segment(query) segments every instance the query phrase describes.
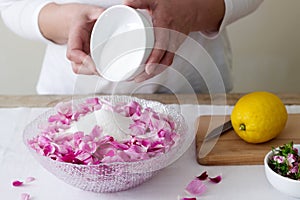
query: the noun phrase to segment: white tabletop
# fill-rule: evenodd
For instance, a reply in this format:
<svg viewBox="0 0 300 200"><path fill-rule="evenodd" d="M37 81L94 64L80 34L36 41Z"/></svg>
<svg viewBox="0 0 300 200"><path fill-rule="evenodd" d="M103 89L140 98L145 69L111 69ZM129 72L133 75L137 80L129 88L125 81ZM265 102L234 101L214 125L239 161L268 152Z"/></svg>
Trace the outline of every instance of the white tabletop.
<svg viewBox="0 0 300 200"><path fill-rule="evenodd" d="M222 181L218 184L206 183L208 188L206 192L198 199L226 199L230 200L235 199L264 199L280 200L284 199L288 200L293 198L287 196L274 189L268 182L264 173L264 168L262 165L240 166L202 166L197 163L195 157L195 144L193 143L182 157L148 181L139 186L129 190L121 192L105 194L83 191L65 183L44 169L32 156L26 148L23 142L22 137L23 130L26 125L39 114L47 110L49 108L14 108L4 109L0 109L0 122L2 127L0 137L0 199L11 200L19 200L21 193L29 193L34 200L81 200L85 199L90 200L113 200L117 199L132 200L136 199L151 200L155 199L172 200L185 196L184 189L187 184L196 176L200 175L203 171L207 171L210 176L222 175ZM230 113L231 107L216 106L213 109L209 106L199 106L202 114L214 113L219 114ZM187 105L183 105L181 108L186 119L191 127L195 119L195 106ZM12 187L12 181L17 180L24 180L28 177L36 177L35 181L21 187ZM300 112L299 106L291 106L287 108L289 112Z"/></svg>

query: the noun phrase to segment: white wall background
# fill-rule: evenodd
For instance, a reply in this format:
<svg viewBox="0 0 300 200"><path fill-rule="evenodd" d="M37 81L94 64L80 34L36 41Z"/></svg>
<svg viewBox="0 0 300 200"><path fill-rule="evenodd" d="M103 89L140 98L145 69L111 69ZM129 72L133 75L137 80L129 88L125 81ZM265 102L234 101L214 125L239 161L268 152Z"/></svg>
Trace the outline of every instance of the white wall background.
<svg viewBox="0 0 300 200"><path fill-rule="evenodd" d="M45 45L39 42L27 40L20 37L16 35L7 28L3 23L2 19L0 19L0 85L0 94L36 94L35 88L38 78L40 70L40 67L42 63Z"/></svg>
<svg viewBox="0 0 300 200"><path fill-rule="evenodd" d="M266 90L274 92L300 92L300 0L294 0L284 1L280 0L265 0L261 6L255 13L232 24L228 28L233 54L234 89L233 92L248 92L256 90ZM43 58L44 48L44 44L38 42L25 40L14 34L4 26L3 22L0 19L0 94L35 94L35 88Z"/></svg>
<svg viewBox="0 0 300 200"><path fill-rule="evenodd" d="M300 0L294 0L284 1L280 0L265 0L259 9L251 15L229 26L229 34L234 57L233 56L234 87L236 92L246 92L256 90L267 90L275 92L300 92L300 11Z"/></svg>

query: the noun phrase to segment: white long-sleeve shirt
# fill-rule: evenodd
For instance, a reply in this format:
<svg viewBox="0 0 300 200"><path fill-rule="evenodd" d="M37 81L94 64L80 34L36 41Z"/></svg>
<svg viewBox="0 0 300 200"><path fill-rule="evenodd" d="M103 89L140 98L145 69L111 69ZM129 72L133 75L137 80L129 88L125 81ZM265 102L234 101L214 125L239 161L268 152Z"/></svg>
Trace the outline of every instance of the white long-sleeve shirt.
<svg viewBox="0 0 300 200"><path fill-rule="evenodd" d="M98 76L76 75L72 70L71 63L66 57L66 45L58 45L51 42L44 38L39 29L38 22L38 16L42 7L53 1L43 0L0 0L0 11L4 22L12 31L21 36L30 39L40 40L47 43L47 47L42 68L37 87L38 94L61 94L94 93L143 93L166 92L182 93L199 92L227 92L232 89L231 74L231 54L230 47L226 33L226 26L256 10L263 0L224 0L225 4L225 14L218 33L208 33L192 32L176 53L172 66L159 75L149 80L142 83L126 82L110 82ZM55 0L56 3L69 3L73 2L93 4L106 7L118 4L122 4L122 0Z"/></svg>

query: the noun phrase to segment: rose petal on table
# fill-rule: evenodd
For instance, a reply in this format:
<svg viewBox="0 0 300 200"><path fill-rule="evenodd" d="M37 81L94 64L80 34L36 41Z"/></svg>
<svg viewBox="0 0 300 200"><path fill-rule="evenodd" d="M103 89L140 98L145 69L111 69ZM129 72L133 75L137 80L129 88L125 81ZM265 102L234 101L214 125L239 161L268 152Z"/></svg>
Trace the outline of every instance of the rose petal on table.
<svg viewBox="0 0 300 200"><path fill-rule="evenodd" d="M207 189L206 185L202 181L197 178L194 179L189 183L185 189L186 192L191 195L198 196L202 195L206 190Z"/></svg>
<svg viewBox="0 0 300 200"><path fill-rule="evenodd" d="M197 177L199 180L203 180L202 181L207 179L208 177L207 171L204 171L201 175Z"/></svg>
<svg viewBox="0 0 300 200"><path fill-rule="evenodd" d="M219 175L220 176L213 177L209 177L210 181L214 183L219 183L222 179L223 178Z"/></svg>
<svg viewBox="0 0 300 200"><path fill-rule="evenodd" d="M25 181L27 183L29 183L35 181L35 178L33 177L27 177Z"/></svg>
<svg viewBox="0 0 300 200"><path fill-rule="evenodd" d="M180 198L180 200L196 200L196 198L194 197L183 197L185 198Z"/></svg>
<svg viewBox="0 0 300 200"><path fill-rule="evenodd" d="M12 185L16 187L24 185L23 184L23 182L18 180L16 180L12 182Z"/></svg>
<svg viewBox="0 0 300 200"><path fill-rule="evenodd" d="M29 200L30 199L30 195L27 193L22 193L21 196L21 200Z"/></svg>

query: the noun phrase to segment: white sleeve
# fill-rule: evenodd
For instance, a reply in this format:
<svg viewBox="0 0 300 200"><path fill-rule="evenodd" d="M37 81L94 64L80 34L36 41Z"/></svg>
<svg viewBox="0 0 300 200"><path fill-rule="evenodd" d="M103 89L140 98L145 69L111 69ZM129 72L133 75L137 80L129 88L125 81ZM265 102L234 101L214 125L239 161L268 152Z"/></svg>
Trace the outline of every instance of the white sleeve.
<svg viewBox="0 0 300 200"><path fill-rule="evenodd" d="M201 32L204 36L211 39L216 38L223 29L228 25L245 16L250 14L251 13L256 10L263 1L264 0L224 0L225 6L225 14L219 29L218 32L210 32L212 33L205 32Z"/></svg>
<svg viewBox="0 0 300 200"><path fill-rule="evenodd" d="M47 41L40 32L38 24L38 17L40 10L47 4L51 2L47 0L0 0L0 10L2 18L7 27L11 29L15 33L22 37L30 39Z"/></svg>

